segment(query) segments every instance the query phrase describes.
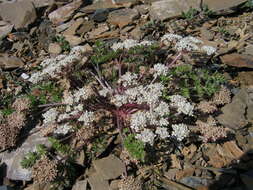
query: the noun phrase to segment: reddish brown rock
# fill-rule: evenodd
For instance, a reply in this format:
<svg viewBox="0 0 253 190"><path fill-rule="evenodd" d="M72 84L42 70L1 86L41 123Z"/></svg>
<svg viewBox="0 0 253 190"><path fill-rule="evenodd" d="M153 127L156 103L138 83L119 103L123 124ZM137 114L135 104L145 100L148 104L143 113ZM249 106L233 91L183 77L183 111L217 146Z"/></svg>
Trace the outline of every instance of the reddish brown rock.
<svg viewBox="0 0 253 190"><path fill-rule="evenodd" d="M108 17L108 22L111 24L119 26L121 28L130 24L136 19L139 17L139 14L137 10L135 9L131 9L128 8L124 9L116 10L110 13Z"/></svg>
<svg viewBox="0 0 253 190"><path fill-rule="evenodd" d="M228 54L221 56L221 59L224 64L235 67L242 68L242 67L249 68L253 68L253 56L240 54L236 53L231 53L233 54Z"/></svg>
<svg viewBox="0 0 253 190"><path fill-rule="evenodd" d="M83 2L82 0L76 0L71 3L67 4L66 5L59 8L49 14L48 16L51 22L57 25L58 25L67 20L71 17L75 10L76 10L80 7Z"/></svg>

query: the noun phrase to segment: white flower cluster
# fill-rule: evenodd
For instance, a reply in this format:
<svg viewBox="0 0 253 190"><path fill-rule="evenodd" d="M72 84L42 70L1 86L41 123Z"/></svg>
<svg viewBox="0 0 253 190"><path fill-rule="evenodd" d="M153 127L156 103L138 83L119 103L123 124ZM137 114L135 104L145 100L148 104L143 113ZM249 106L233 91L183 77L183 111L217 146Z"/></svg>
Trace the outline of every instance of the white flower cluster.
<svg viewBox="0 0 253 190"><path fill-rule="evenodd" d="M156 64L155 64L153 68L154 74L155 79L157 76L166 75L168 71L169 68L165 65L160 63Z"/></svg>
<svg viewBox="0 0 253 190"><path fill-rule="evenodd" d="M131 104L144 105L148 107L145 111L145 109L139 110L137 108L135 113L130 114L130 126L138 135L137 137L144 142L149 142L151 145L156 135L153 131L147 129L146 127L151 126L156 126L161 128L165 126L169 125L169 123L165 117L169 114L170 110L168 104L160 99L161 98L164 87L161 83L152 83L145 85L141 85L138 81L138 75L128 72L118 80L118 84L124 88L121 92L112 94L107 92L111 91L108 89L104 90L103 88L100 92L100 95L108 96L111 103L118 107L123 106L127 104ZM168 132L161 137L163 138L168 137ZM158 136L162 136L159 132L163 129L157 131ZM161 73L162 71L158 71Z"/></svg>
<svg viewBox="0 0 253 190"><path fill-rule="evenodd" d="M203 41L191 36L185 37L179 36L181 35L171 34L165 34L165 35L161 37L161 43L162 41L165 45L171 42L171 43L175 43L175 49L178 51L197 51L206 53L207 55L211 55L215 53L216 52L216 48L213 48L215 47L205 45L201 46L202 43L203 45Z"/></svg>
<svg viewBox="0 0 253 190"><path fill-rule="evenodd" d="M148 143L152 145L153 145L154 141L154 140L156 136L150 129L144 129L141 133L136 135L136 138L144 142L144 143Z"/></svg>
<svg viewBox="0 0 253 190"><path fill-rule="evenodd" d="M182 113L186 115L193 116L193 114L194 106L189 103L186 98L180 95L174 95L170 97L171 102L171 106L175 107L177 110L178 114L181 114Z"/></svg>
<svg viewBox="0 0 253 190"><path fill-rule="evenodd" d="M94 112L85 111L79 118L78 121L79 121L83 122L85 126L87 126L91 124L95 119L95 117Z"/></svg>
<svg viewBox="0 0 253 190"><path fill-rule="evenodd" d="M181 141L188 136L190 132L187 126L188 125L182 124L174 124L176 125L172 125L172 127L173 131L171 136L175 138L179 141Z"/></svg>
<svg viewBox="0 0 253 190"><path fill-rule="evenodd" d="M72 131L73 131L73 126L72 126L67 123L63 124L57 127L56 130L55 129L53 133L57 135L65 135Z"/></svg>
<svg viewBox="0 0 253 190"><path fill-rule="evenodd" d="M117 51L119 49L127 49L127 50L133 47L144 45L142 46L149 46L153 44L153 42L151 41L145 41L147 40L139 42L136 40L131 39L127 39L124 41L119 43L115 43L110 47L115 51Z"/></svg>
<svg viewBox="0 0 253 190"><path fill-rule="evenodd" d="M81 55L84 49L78 46L72 49L69 55L60 55L55 58L52 58L44 60L41 64L41 65L43 69L40 71L32 74L29 80L29 81L33 83L37 83L43 80L47 77L49 76L53 78L57 76L57 72L58 74L62 69L64 67L72 63L81 59L82 57Z"/></svg>
<svg viewBox="0 0 253 190"><path fill-rule="evenodd" d="M43 114L42 115L43 119L44 118L43 122L45 123L43 124L47 124L56 122L57 117L59 113L56 109L57 108L52 108L50 109Z"/></svg>
<svg viewBox="0 0 253 190"><path fill-rule="evenodd" d="M82 88L77 90L72 93L70 92L66 92L68 93L64 94L63 102L64 104L73 105L75 103L80 103L78 102L82 99L83 100L87 100L92 94L92 89L89 87L85 86Z"/></svg>

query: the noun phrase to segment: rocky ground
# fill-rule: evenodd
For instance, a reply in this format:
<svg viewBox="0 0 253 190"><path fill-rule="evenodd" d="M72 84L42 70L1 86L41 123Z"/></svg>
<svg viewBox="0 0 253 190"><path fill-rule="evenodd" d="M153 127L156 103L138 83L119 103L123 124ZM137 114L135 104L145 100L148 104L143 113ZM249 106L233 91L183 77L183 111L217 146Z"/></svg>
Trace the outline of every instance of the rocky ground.
<svg viewBox="0 0 253 190"><path fill-rule="evenodd" d="M252 158L253 140L253 16L253 0L247 0L121 0L99 0L95 1L69 0L0 0L0 176L0 190L8 189L43 190L55 189L90 190L222 190L253 190L253 162Z"/></svg>

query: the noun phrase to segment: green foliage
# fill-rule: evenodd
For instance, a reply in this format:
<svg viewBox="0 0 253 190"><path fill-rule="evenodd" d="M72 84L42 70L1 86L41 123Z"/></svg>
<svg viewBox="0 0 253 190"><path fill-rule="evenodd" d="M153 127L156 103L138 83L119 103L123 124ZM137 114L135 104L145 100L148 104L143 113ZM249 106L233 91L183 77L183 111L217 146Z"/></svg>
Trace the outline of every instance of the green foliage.
<svg viewBox="0 0 253 190"><path fill-rule="evenodd" d="M4 117L5 116L12 114L15 110L14 110L11 108L7 108L9 107L5 108L1 110L0 111Z"/></svg>
<svg viewBox="0 0 253 190"><path fill-rule="evenodd" d="M49 141L52 145L52 147L55 151L64 155L67 155L73 157L74 152L73 151L69 145L61 143L59 140L52 137L49 137L48 139Z"/></svg>
<svg viewBox="0 0 253 190"><path fill-rule="evenodd" d="M191 8L186 12L182 12L182 18L186 19L190 19L189 20L194 18L198 13L198 12L195 8Z"/></svg>
<svg viewBox="0 0 253 190"><path fill-rule="evenodd" d="M37 145L36 150L35 152L31 152L27 153L23 160L21 161L21 165L22 167L27 169L32 167L36 162L36 161L40 159L42 155L46 155L47 154L47 150L46 150L45 146L41 145Z"/></svg>
<svg viewBox="0 0 253 190"><path fill-rule="evenodd" d="M202 11L204 14L204 15L209 16L211 16L215 14L215 12L213 12L213 11L209 9L208 5L204 5Z"/></svg>
<svg viewBox="0 0 253 190"><path fill-rule="evenodd" d="M123 59L124 62L131 63L141 63L141 64L145 62L145 63L150 62L153 60L154 60L155 53L158 49L159 48L158 44L153 44L149 46L144 46L142 45L133 47L128 50L127 53Z"/></svg>
<svg viewBox="0 0 253 190"><path fill-rule="evenodd" d="M70 49L70 45L68 41L67 42L64 36L57 36L54 38L54 42L55 40L61 47L63 51L70 51L71 47Z"/></svg>
<svg viewBox="0 0 253 190"><path fill-rule="evenodd" d="M228 30L227 30L223 27L218 27L218 32L226 36L230 34Z"/></svg>
<svg viewBox="0 0 253 190"><path fill-rule="evenodd" d="M92 55L90 59L92 64L97 65L108 62L116 58L117 58L119 52L117 51L113 51L108 47L106 47L106 44L104 42L100 41L96 41L93 50L94 50L94 54Z"/></svg>
<svg viewBox="0 0 253 190"><path fill-rule="evenodd" d="M100 154L106 149L108 141L107 141L108 139L103 136L97 138L92 142L92 146L90 152L88 152L88 156L91 158L97 157Z"/></svg>
<svg viewBox="0 0 253 190"><path fill-rule="evenodd" d="M213 73L205 69L195 68L194 68L190 65L182 65L172 69L168 76L163 76L161 79L164 84L171 82L175 83L177 86L180 94L185 97L193 99L197 99L210 98L213 94L219 90L221 85L225 83L226 81L223 75L217 72ZM165 92L163 97L166 99L170 96Z"/></svg>
<svg viewBox="0 0 253 190"><path fill-rule="evenodd" d="M62 93L63 91L61 88L57 87L55 83L51 82L47 82L33 87L32 90L33 91L37 91L38 95L30 94L28 94L28 98L30 99L32 105L35 106L42 104L46 104L52 102L60 102L62 97Z"/></svg>
<svg viewBox="0 0 253 190"><path fill-rule="evenodd" d="M248 0L243 6L243 8L252 9L253 7L253 0Z"/></svg>
<svg viewBox="0 0 253 190"><path fill-rule="evenodd" d="M156 20L152 20L148 22L146 22L143 26L142 25L140 29L144 32L145 32L146 35L153 33L154 31L158 31L161 32L165 30L165 24L161 21Z"/></svg>
<svg viewBox="0 0 253 190"><path fill-rule="evenodd" d="M131 134L129 135L125 138L123 143L124 145L124 146L129 153L132 157L143 162L145 161L145 144L141 141L135 138L134 134Z"/></svg>

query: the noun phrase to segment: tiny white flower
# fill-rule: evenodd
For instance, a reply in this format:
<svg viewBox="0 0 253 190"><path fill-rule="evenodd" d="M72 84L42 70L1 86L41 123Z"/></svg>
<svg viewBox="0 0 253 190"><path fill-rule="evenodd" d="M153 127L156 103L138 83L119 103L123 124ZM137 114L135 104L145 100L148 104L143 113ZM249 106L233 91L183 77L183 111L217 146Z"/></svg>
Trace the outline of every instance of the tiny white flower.
<svg viewBox="0 0 253 190"><path fill-rule="evenodd" d="M154 141L154 140L156 136L150 129L144 129L141 133L136 135L136 138L144 142L145 143L150 143L148 144L153 145Z"/></svg>
<svg viewBox="0 0 253 190"><path fill-rule="evenodd" d="M78 121L80 121L84 123L84 125L90 125L95 119L95 117L94 112L85 111L79 118Z"/></svg>
<svg viewBox="0 0 253 190"><path fill-rule="evenodd" d="M215 48L211 46L210 46L205 45L201 47L201 50L207 54L207 55L211 55L215 53L216 52L216 48Z"/></svg>
<svg viewBox="0 0 253 190"><path fill-rule="evenodd" d="M161 76L162 75L166 75L168 71L168 67L166 65L159 63L157 64L155 64L153 68L153 69L155 72L154 73L154 77Z"/></svg>
<svg viewBox="0 0 253 190"><path fill-rule="evenodd" d="M167 128L161 127L157 127L155 133L160 136L161 139L166 139L164 138L170 137L169 132L168 134Z"/></svg>
<svg viewBox="0 0 253 190"><path fill-rule="evenodd" d="M50 109L46 112L43 114L42 115L43 119L44 118L43 122L46 123L51 123L55 122L59 113L56 109L57 108L52 108Z"/></svg>
<svg viewBox="0 0 253 190"><path fill-rule="evenodd" d="M170 97L171 102L171 106L176 107L179 114L183 113L183 114L191 116L193 116L194 106L188 102L187 102L186 98L180 95L174 95Z"/></svg>
<svg viewBox="0 0 253 190"><path fill-rule="evenodd" d="M130 123L130 127L136 131L137 132L146 127L147 123L147 115L144 113L146 112L140 111L137 112L131 115Z"/></svg>
<svg viewBox="0 0 253 190"><path fill-rule="evenodd" d="M188 125L182 124L174 124L176 125L172 125L172 127L173 131L171 136L175 138L179 141L181 141L188 136L190 132L187 126Z"/></svg>
<svg viewBox="0 0 253 190"><path fill-rule="evenodd" d="M182 36L175 34L168 33L170 34L165 34L165 35L161 37L161 40L162 42L166 40L170 42L177 40L176 41L183 39L182 38Z"/></svg>
<svg viewBox="0 0 253 190"><path fill-rule="evenodd" d="M60 135L64 135L68 134L68 133L73 131L73 127L67 123L62 125L61 125L58 127L57 128L54 132L54 134Z"/></svg>

